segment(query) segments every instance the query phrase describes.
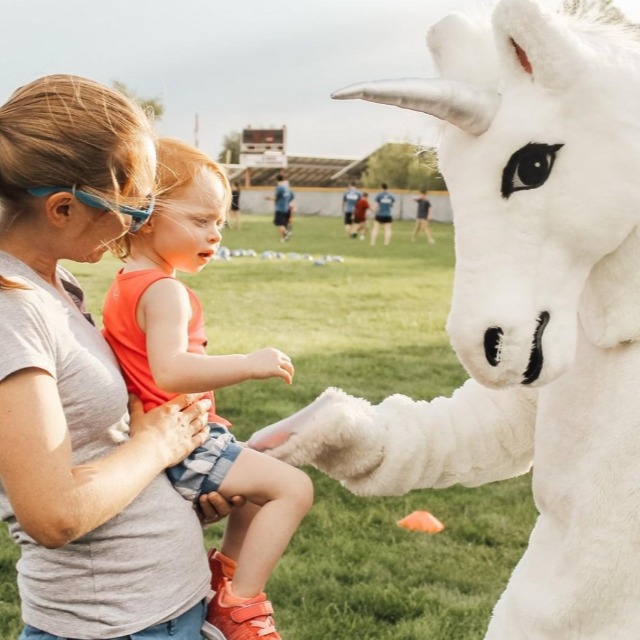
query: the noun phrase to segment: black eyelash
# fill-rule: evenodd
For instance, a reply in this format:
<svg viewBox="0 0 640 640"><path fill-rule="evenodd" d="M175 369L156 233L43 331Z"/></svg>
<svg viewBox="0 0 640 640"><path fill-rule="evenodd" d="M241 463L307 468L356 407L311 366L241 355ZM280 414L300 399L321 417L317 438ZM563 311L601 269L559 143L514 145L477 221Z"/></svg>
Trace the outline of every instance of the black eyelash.
<svg viewBox="0 0 640 640"><path fill-rule="evenodd" d="M503 171L501 189L502 196L507 200L513 192L538 188L544 184L548 178L554 165L556 152L565 145L561 144L550 145L541 143L530 143L513 153Z"/></svg>

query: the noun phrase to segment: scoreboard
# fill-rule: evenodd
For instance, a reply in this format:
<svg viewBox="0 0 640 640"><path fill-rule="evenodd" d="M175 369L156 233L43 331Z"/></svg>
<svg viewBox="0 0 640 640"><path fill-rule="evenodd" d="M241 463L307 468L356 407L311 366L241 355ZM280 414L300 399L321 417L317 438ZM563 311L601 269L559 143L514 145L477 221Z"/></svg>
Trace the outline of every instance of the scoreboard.
<svg viewBox="0 0 640 640"><path fill-rule="evenodd" d="M243 129L242 133L240 151L240 164L249 167L270 167L287 168L286 145L286 126L281 128L257 129L249 127Z"/></svg>

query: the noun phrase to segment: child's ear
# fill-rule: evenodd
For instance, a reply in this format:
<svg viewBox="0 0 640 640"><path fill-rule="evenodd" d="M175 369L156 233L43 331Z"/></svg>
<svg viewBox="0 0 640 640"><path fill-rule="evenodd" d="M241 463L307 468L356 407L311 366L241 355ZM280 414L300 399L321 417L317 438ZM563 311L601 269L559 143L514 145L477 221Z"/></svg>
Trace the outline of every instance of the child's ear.
<svg viewBox="0 0 640 640"><path fill-rule="evenodd" d="M152 233L154 229L154 219L152 215L140 228L136 233L137 235L141 235L145 234Z"/></svg>

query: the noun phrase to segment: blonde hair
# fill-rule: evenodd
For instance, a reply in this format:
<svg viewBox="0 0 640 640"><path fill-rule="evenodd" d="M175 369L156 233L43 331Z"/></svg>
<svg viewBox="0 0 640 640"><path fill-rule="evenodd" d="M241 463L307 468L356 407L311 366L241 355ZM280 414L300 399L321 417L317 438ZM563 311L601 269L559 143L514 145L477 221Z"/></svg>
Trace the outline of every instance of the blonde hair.
<svg viewBox="0 0 640 640"><path fill-rule="evenodd" d="M144 144L153 134L151 123L140 107L121 93L88 79L70 75L50 75L38 79L16 90L0 110L0 231L9 227L18 217L29 214L32 198L25 189L38 186L74 186L116 202L139 203L145 194L141 189L152 182L154 170ZM10 288L12 284L0 275L0 288Z"/></svg>
<svg viewBox="0 0 640 640"><path fill-rule="evenodd" d="M211 171L222 184L225 194L222 208L225 213L229 210L231 195L231 188L226 172L222 166L202 151L178 139L163 137L157 141L157 153L158 161L156 171L156 203L153 215L162 215L164 200L171 198L176 191L192 183L202 171ZM125 259L130 254L131 244L131 234L126 234L114 242L112 246L113 253L121 259Z"/></svg>

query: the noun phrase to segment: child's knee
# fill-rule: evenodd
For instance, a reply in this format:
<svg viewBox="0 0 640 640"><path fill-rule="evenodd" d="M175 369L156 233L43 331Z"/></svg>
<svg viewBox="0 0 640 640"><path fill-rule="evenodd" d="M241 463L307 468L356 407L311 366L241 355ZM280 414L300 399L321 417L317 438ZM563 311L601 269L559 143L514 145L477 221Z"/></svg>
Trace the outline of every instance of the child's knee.
<svg viewBox="0 0 640 640"><path fill-rule="evenodd" d="M290 496L295 502L299 510L304 513L308 512L313 503L314 493L314 488L310 477L305 473L299 469L295 469L295 476L289 486L291 491Z"/></svg>

